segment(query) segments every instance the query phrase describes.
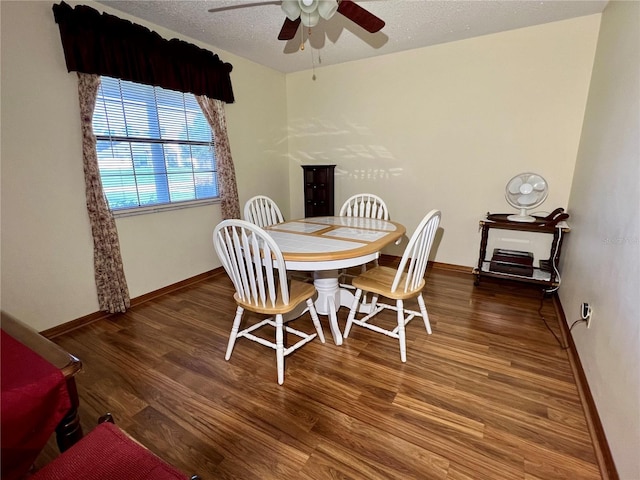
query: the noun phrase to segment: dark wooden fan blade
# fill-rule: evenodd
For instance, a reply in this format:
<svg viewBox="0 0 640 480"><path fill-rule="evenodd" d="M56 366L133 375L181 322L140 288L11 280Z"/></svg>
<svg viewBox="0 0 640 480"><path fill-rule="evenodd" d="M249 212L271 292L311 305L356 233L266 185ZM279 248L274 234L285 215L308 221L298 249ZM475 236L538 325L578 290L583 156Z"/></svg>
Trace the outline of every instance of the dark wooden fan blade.
<svg viewBox="0 0 640 480"><path fill-rule="evenodd" d="M383 28L385 24L385 22L379 18L358 5L351 0L340 0L337 11L371 33L377 32Z"/></svg>
<svg viewBox="0 0 640 480"><path fill-rule="evenodd" d="M278 37L279 40L291 40L295 35L298 29L301 20L299 16L297 19L293 21L286 17Z"/></svg>
<svg viewBox="0 0 640 480"><path fill-rule="evenodd" d="M268 5L280 5L282 1L278 0L266 0L258 2L250 3L241 3L237 5L227 6L223 7L219 7L208 9L208 12L213 13L221 12L239 9L253 7L258 7Z"/></svg>

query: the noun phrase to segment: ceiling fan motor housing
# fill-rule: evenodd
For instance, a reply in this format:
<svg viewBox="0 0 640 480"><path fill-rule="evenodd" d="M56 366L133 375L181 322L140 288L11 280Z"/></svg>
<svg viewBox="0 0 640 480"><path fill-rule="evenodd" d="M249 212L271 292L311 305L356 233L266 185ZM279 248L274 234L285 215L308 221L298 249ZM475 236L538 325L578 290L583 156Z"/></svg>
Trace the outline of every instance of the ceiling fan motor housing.
<svg viewBox="0 0 640 480"><path fill-rule="evenodd" d="M381 30L385 25L384 21L360 6L352 0L300 0L281 0L281 8L285 14L286 18L278 36L278 40L290 40L294 38L301 22L305 27L312 27L316 25L321 17L327 20L333 17L336 12L347 18L370 33L375 33Z"/></svg>
<svg viewBox="0 0 640 480"><path fill-rule="evenodd" d="M288 19L292 21L300 18L303 25L310 27L317 25L320 17L327 20L331 18L336 12L338 8L338 4L336 0L283 0L281 6Z"/></svg>

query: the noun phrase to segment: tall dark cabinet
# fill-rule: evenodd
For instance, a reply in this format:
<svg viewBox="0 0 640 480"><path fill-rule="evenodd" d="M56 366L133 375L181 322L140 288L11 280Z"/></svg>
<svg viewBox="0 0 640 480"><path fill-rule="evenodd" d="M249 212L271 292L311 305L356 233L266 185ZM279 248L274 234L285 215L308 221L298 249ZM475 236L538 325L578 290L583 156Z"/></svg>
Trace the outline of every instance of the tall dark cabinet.
<svg viewBox="0 0 640 480"><path fill-rule="evenodd" d="M304 187L305 217L328 216L334 216L334 173L335 165L303 165Z"/></svg>

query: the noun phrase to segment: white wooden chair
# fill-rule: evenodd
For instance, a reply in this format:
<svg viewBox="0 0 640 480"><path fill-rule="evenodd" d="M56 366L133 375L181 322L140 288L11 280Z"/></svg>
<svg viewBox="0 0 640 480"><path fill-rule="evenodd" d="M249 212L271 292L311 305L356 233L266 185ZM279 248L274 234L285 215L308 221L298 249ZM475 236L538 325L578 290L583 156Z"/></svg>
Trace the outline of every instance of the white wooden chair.
<svg viewBox="0 0 640 480"><path fill-rule="evenodd" d="M437 210L432 210L421 221L408 243L397 270L388 267L380 266L373 268L354 278L352 284L356 289L352 306L348 316L343 336L347 339L353 324L358 325L399 340L401 361L406 363L406 350L405 327L416 315L422 317L428 334L432 333L428 315L422 293L425 282L424 276L428 261L429 254L441 217L441 212ZM397 312L397 325L392 331L368 322L384 309L389 309ZM370 313L359 319L355 317L362 291L370 292L372 296ZM404 308L404 301L412 298L417 298L420 312ZM396 301L394 306L378 302L379 295Z"/></svg>
<svg viewBox="0 0 640 480"><path fill-rule="evenodd" d="M376 195L367 193L354 195L347 199L341 207L339 215L344 216L362 217L389 220L389 214L387 206L383 200L383 199Z"/></svg>
<svg viewBox="0 0 640 480"><path fill-rule="evenodd" d="M389 220L389 212L386 204L382 198L374 194L366 193L354 195L347 199L343 204L340 210L339 216L347 216L371 218L378 219ZM346 269L340 272L341 287L350 289L353 287L345 282L347 278L352 278L353 276L347 273ZM366 272L366 263L361 266L361 272ZM378 266L378 261L376 258L373 265ZM395 244L399 244L400 240Z"/></svg>
<svg viewBox="0 0 640 480"><path fill-rule="evenodd" d="M284 222L284 218L277 204L269 197L262 195L251 197L245 204L244 209L244 220L257 225L262 228ZM290 276L299 280L310 283L313 279L308 272L289 272Z"/></svg>
<svg viewBox="0 0 640 480"><path fill-rule="evenodd" d="M278 384L282 384L284 380L284 357L318 336L323 344L325 340L313 300L317 293L313 284L288 279L285 262L279 248L273 239L261 228L246 221L231 218L222 222L215 227L213 235L214 246L225 270L233 282L236 292L234 296L237 306L225 356L226 361L230 358L237 338L244 337L276 350ZM285 325L289 321L299 317L308 311L317 333L308 334ZM239 331L244 309L260 314L271 315L267 318ZM251 333L267 324L275 329L275 343ZM296 343L288 347L284 345L284 332L301 338Z"/></svg>
<svg viewBox="0 0 640 480"><path fill-rule="evenodd" d="M269 197L262 195L251 197L245 204L244 209L244 220L263 228L272 225L284 222L284 218L277 204Z"/></svg>

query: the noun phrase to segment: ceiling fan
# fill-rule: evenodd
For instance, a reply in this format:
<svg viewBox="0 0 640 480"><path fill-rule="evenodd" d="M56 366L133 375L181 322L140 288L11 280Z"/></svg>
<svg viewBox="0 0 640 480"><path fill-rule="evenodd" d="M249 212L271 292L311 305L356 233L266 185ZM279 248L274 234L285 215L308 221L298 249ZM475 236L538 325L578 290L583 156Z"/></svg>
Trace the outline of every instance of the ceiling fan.
<svg viewBox="0 0 640 480"><path fill-rule="evenodd" d="M278 36L278 40L289 40L294 38L300 23L308 27L316 26L320 17L328 20L336 13L336 11L371 33L375 33L384 27L385 22L360 6L351 0L282 0L281 8L285 13L287 17Z"/></svg>
<svg viewBox="0 0 640 480"><path fill-rule="evenodd" d="M280 5L286 16L278 37L279 40L290 40L294 38L299 27L300 23L309 28L316 26L320 18L328 20L337 12L349 19L370 33L376 33L384 27L385 22L357 4L352 0L283 0L279 1L269 1L249 3L218 8L209 9L209 12L215 12L263 5L267 4L274 5Z"/></svg>

